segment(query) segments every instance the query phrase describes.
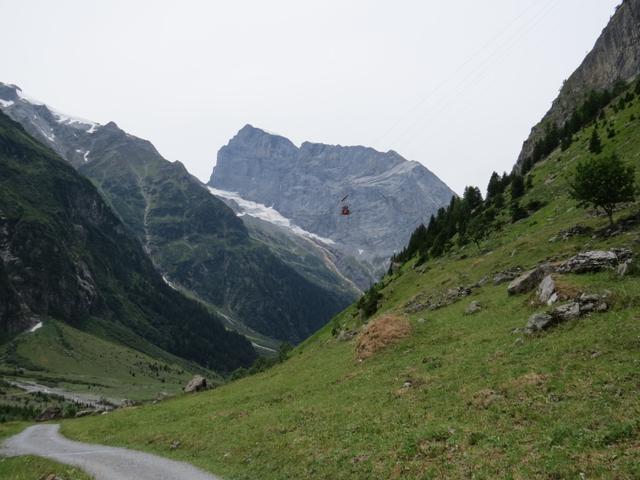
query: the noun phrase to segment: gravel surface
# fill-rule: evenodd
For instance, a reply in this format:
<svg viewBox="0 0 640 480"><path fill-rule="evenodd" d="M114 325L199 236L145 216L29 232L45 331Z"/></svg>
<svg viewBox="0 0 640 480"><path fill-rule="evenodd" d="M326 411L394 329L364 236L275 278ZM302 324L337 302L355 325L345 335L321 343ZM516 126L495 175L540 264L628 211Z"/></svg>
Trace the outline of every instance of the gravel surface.
<svg viewBox="0 0 640 480"><path fill-rule="evenodd" d="M94 476L95 480L223 480L219 477L213 476L186 463L170 460L157 456L132 450L71 441L61 436L58 424L43 424L29 427L22 432L6 440L0 449L0 454L5 456L34 455L51 459L58 462L75 466Z"/></svg>

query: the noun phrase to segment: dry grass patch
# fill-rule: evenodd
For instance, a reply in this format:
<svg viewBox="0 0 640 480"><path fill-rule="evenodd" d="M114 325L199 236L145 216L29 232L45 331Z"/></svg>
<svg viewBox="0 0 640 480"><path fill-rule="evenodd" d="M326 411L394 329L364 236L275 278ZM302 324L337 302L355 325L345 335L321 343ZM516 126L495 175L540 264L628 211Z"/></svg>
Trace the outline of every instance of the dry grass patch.
<svg viewBox="0 0 640 480"><path fill-rule="evenodd" d="M495 390L486 388L488 389L483 389L475 393L474 394L470 403L475 407L481 409L486 409L496 402L502 401L505 397L501 394L496 392Z"/></svg>
<svg viewBox="0 0 640 480"><path fill-rule="evenodd" d="M582 293L581 289L574 285L568 282L568 280L558 275L553 276L556 287L556 291L560 300L565 300L573 298L579 297Z"/></svg>
<svg viewBox="0 0 640 480"><path fill-rule="evenodd" d="M521 389L530 386L541 386L546 382L548 377L546 375L533 372L522 375L515 379L510 382L509 386L516 389Z"/></svg>
<svg viewBox="0 0 640 480"><path fill-rule="evenodd" d="M363 360L370 357L379 351L392 344L396 343L403 338L408 337L411 332L411 326L406 318L393 314L389 314L380 317L369 324L360 334L357 339L355 347L357 360Z"/></svg>

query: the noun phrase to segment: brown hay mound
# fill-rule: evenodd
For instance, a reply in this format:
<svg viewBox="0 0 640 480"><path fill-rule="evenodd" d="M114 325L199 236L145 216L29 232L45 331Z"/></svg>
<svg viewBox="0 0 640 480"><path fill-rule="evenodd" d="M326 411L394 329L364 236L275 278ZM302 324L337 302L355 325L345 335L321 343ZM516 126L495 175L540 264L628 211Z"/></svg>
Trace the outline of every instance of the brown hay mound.
<svg viewBox="0 0 640 480"><path fill-rule="evenodd" d="M355 348L357 360L363 360L368 358L377 352L407 336L411 333L411 325L405 318L395 315L388 314L381 317L369 324L360 334L357 339Z"/></svg>

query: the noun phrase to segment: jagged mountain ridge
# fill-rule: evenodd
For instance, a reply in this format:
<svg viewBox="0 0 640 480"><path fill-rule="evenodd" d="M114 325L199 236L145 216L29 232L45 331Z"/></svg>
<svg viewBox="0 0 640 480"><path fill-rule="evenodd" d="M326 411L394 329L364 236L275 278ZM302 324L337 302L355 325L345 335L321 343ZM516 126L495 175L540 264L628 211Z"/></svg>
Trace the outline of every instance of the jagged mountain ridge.
<svg viewBox="0 0 640 480"><path fill-rule="evenodd" d="M0 337L6 341L41 320L53 318L80 329L103 329L111 332L128 346L143 351L150 345L216 370L229 371L252 362L256 354L243 337L224 328L220 320L196 302L188 299L165 284L135 238L106 204L95 187L52 151L29 136L19 124L0 112L0 244L2 248L0 267L0 289L3 301L0 307Z"/></svg>
<svg viewBox="0 0 640 480"><path fill-rule="evenodd" d="M97 185L107 201L138 238L158 269L170 283L210 305L228 318L227 325L236 328L239 322L262 335L292 342L299 342L318 329L334 314L352 301L357 293L338 284L318 284L272 252L267 245L252 239L242 221L224 203L214 196L179 162L170 162L163 158L151 143L124 132L113 122L103 125L70 117L25 96L17 86L0 84L0 108L23 125L25 129L55 150Z"/></svg>
<svg viewBox="0 0 640 480"><path fill-rule="evenodd" d="M618 80L628 81L640 74L640 0L624 0L618 7L592 48L580 65L564 83L559 94L542 120L533 127L529 136L525 141L514 168L518 171L533 151L536 141L543 137L546 126L555 123L559 128L567 121L573 111L592 89L598 91L612 88Z"/></svg>
<svg viewBox="0 0 640 480"><path fill-rule="evenodd" d="M425 167L417 162L408 161L394 151L383 153L367 147L330 145L306 142L299 147L284 137L272 134L247 124L218 153L218 158L209 182L212 187L237 193L246 199L269 205L304 229L334 242L342 252L369 268L372 278L376 278L382 271L390 255L404 246L412 230L422 222L426 222L437 209L447 204L455 193ZM341 200L346 194L352 216L340 216Z"/></svg>

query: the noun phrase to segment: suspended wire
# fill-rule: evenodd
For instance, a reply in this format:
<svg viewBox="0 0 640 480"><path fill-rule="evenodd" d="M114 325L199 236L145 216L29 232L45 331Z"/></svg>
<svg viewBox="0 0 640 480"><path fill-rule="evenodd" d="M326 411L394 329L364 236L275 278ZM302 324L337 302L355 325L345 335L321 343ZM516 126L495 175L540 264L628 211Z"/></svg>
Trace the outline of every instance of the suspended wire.
<svg viewBox="0 0 640 480"><path fill-rule="evenodd" d="M520 39L540 24L558 5L557 3L549 2L546 9L531 22L526 29L519 32L518 35L513 37L513 41L501 52L494 52L490 59L496 58L499 62L510 53L515 47ZM430 111L414 122L399 136L394 140L394 145L407 136L407 134L417 126L429 115L431 121L438 116L445 110L451 111L462 104L449 103L449 99L445 96L440 99L439 104L434 105L434 109ZM487 68L473 72L473 76L467 77L449 96L456 96L464 88L482 78L490 71ZM461 109L455 110L459 112L467 111L470 107L469 103L464 103ZM419 137L413 136L407 139L404 145L414 141ZM418 138L425 139L424 135Z"/></svg>
<svg viewBox="0 0 640 480"><path fill-rule="evenodd" d="M475 51L451 73L433 88L418 102L417 102L396 120L393 125L377 137L377 141L381 141L392 131L402 123L403 118L411 114L419 108L453 78L455 78L459 72L476 58L480 54L484 52L487 47L504 34L516 23L531 10L537 5L536 2L531 2L529 6L513 19L507 23L506 27L492 37L479 48Z"/></svg>
<svg viewBox="0 0 640 480"><path fill-rule="evenodd" d="M446 85L450 85L450 80L457 78L463 80L478 70L483 68L502 47L512 41L513 38L529 27L529 25L544 12L549 6L553 4L554 0L549 0L537 14L531 19L518 29L509 37L504 41L499 43L489 54L486 58L472 69L466 76L461 77L457 74L464 69L467 65L477 58L479 54L485 53L487 46L493 43L508 32L514 24L531 11L533 7L539 5L535 3L530 4L527 8L511 21L507 25L503 30L493 37L477 50L465 61L435 87L424 97L411 108L408 112L402 116L405 117L419 109L421 107ZM403 137L415 124L421 120L424 116L420 116L417 121L412 122L410 126L402 131L399 135L395 135L392 142L387 142L392 145L396 143L398 139ZM378 138L378 143L401 124L405 121L405 118L399 118L390 129ZM438 102L444 97L438 97Z"/></svg>

